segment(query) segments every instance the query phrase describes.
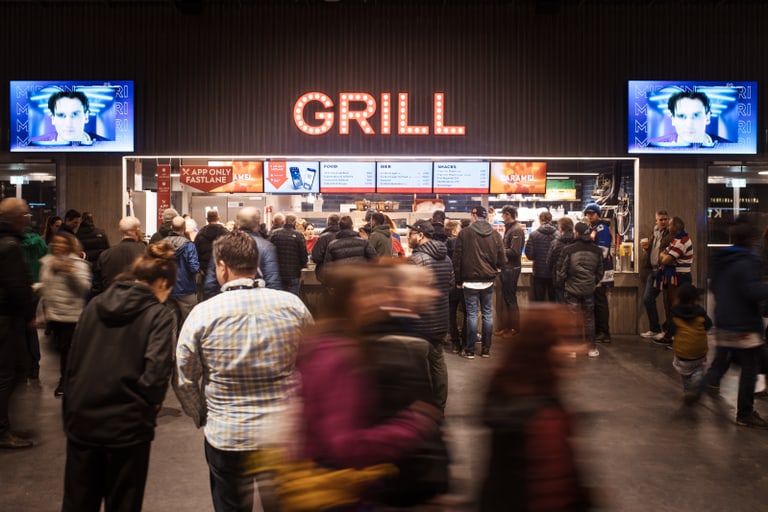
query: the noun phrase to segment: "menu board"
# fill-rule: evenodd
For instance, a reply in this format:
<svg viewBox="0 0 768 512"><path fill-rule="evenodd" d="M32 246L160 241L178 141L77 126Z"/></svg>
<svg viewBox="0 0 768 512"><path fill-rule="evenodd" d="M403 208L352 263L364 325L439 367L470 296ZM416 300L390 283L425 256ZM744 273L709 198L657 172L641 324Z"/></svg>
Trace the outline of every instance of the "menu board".
<svg viewBox="0 0 768 512"><path fill-rule="evenodd" d="M432 193L432 161L410 162L398 162L377 162L376 179L376 189L378 193Z"/></svg>
<svg viewBox="0 0 768 512"><path fill-rule="evenodd" d="M273 160L267 162L264 180L265 192L280 194L296 194L319 193L319 180L317 177L319 167L318 162L294 161L281 161Z"/></svg>
<svg viewBox="0 0 768 512"><path fill-rule="evenodd" d="M490 170L489 162L475 161L458 161L454 162L434 162L434 193L488 194Z"/></svg>
<svg viewBox="0 0 768 512"><path fill-rule="evenodd" d="M376 179L376 166L375 162L355 161L357 162L320 162L320 193L338 193L342 194L351 193L371 193L375 192Z"/></svg>

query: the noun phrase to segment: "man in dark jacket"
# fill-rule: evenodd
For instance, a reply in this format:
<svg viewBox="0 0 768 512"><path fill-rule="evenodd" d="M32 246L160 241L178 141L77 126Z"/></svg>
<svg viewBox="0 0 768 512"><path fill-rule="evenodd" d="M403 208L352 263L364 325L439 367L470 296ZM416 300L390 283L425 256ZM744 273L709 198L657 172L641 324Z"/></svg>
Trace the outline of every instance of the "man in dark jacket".
<svg viewBox="0 0 768 512"><path fill-rule="evenodd" d="M553 284L555 295L555 302L561 304L565 304L565 297L562 283L557 283L555 278L557 274L559 258L562 253L563 249L574 241L574 225L573 221L570 217L564 216L559 219L557 223L558 229L558 234L550 247L550 251L547 257L547 264L553 277Z"/></svg>
<svg viewBox="0 0 768 512"><path fill-rule="evenodd" d="M353 228L354 222L350 216L345 215L340 218L339 224L340 230L337 234L335 239L331 241L328 245L324 259L326 265L331 264L337 264L342 261L345 263L366 262L373 262L378 259L378 255L369 241L361 237Z"/></svg>
<svg viewBox="0 0 768 512"><path fill-rule="evenodd" d="M322 282L322 269L325 262L325 256L328 245L334 239L340 230L339 223L341 217L337 214L331 214L327 220L327 226L321 233L311 252L311 256L312 260L315 264L315 273L318 281Z"/></svg>
<svg viewBox="0 0 768 512"><path fill-rule="evenodd" d="M196 248L201 269L207 269L211 256L213 243L216 239L224 234L228 233L226 227L221 224L218 210L212 209L207 212L206 216L207 224L197 233L194 242Z"/></svg>
<svg viewBox="0 0 768 512"><path fill-rule="evenodd" d="M517 298L517 292L518 282L521 271L521 261L522 251L525 240L525 230L524 225L517 221L517 209L510 205L505 205L502 209L502 219L504 220L505 228L503 239L506 261L500 276L505 309L500 310L501 330L494 333L501 336L510 336L520 331L520 316Z"/></svg>
<svg viewBox="0 0 768 512"><path fill-rule="evenodd" d="M105 291L119 274L128 270L136 259L144 253L146 246L143 242L143 235L140 221L137 217L128 216L121 219L119 223L119 229L122 235L122 239L119 243L103 252L99 257L94 266L91 294L95 296Z"/></svg>
<svg viewBox="0 0 768 512"><path fill-rule="evenodd" d="M540 226L534 231L530 235L525 247L525 255L533 264L533 289L534 295L533 300L539 302L549 301L554 303L555 297L553 283L553 277L546 263L546 258L549 253L550 247L555 238L556 229L552 222L552 216L550 212L545 210L539 214L539 220Z"/></svg>
<svg viewBox="0 0 768 512"><path fill-rule="evenodd" d="M302 269L308 265L308 255L303 234L295 229L296 215L289 214L285 216L285 220L282 228L272 232L270 239L276 249L282 289L298 296L300 291Z"/></svg>
<svg viewBox="0 0 768 512"><path fill-rule="evenodd" d="M77 231L76 236L80 243L82 248L85 253L85 259L93 264L96 262L101 254L110 247L109 241L105 231L95 226L92 212L83 212L80 225Z"/></svg>
<svg viewBox="0 0 768 512"><path fill-rule="evenodd" d="M465 334L465 346L462 356L473 360L475 356L475 345L478 328L478 302L482 313L482 357L489 357L493 328L492 307L493 285L497 275L505 264L505 257L502 236L487 222L487 210L482 206L475 206L471 212L472 223L468 227L461 230L457 238L453 261L456 285L463 288L467 320Z"/></svg>
<svg viewBox="0 0 768 512"><path fill-rule="evenodd" d="M170 234L162 240L172 245L175 250L175 254L177 269L177 277L175 285L168 299L168 305L176 311L179 329L189 313L197 303L197 290L195 278L200 269L199 262L194 244L185 236L186 224L184 217L178 216L173 219L171 224L172 230Z"/></svg>
<svg viewBox="0 0 768 512"><path fill-rule="evenodd" d="M444 243L431 239L435 232L432 222L428 220L419 220L409 226L408 243L412 251L410 262L429 268L432 274L432 287L436 294L431 303L422 308L416 330L431 344L428 356L432 386L437 406L444 410L447 398L447 371L443 355L443 343L449 327L448 306L449 295L455 284L452 261L447 256L447 249Z"/></svg>
<svg viewBox="0 0 768 512"><path fill-rule="evenodd" d="M760 302L768 299L768 286L762 282L762 272L760 258L751 250L759 233L755 226L744 218L739 218L730 231L732 246L721 249L713 266L714 272L710 285L715 297L714 322L717 329L715 358L700 385L702 390L719 389L720 380L728 369L730 359L741 365L738 391L736 425L768 429L768 423L754 410L754 389L760 363L760 354L764 350L763 323L760 311Z"/></svg>
<svg viewBox="0 0 768 512"><path fill-rule="evenodd" d="M281 284L277 254L274 245L262 235L261 226L261 210L254 207L245 207L237 212L237 229L247 232L255 240L258 250L258 273L256 277L264 280L267 288L281 290ZM221 286L218 282L215 269L215 262L212 257L207 268L204 283L204 300L221 293Z"/></svg>
<svg viewBox="0 0 768 512"><path fill-rule="evenodd" d="M61 225L59 229L61 231L65 231L75 236L81 221L81 215L79 211L73 209L69 209L65 214Z"/></svg>
<svg viewBox="0 0 768 512"><path fill-rule="evenodd" d="M598 357L599 353L595 341L594 292L603 275L603 255L599 247L591 241L589 225L580 222L575 225L575 240L563 249L557 264L557 272L555 276L555 285L564 287L565 302L581 312L587 334L589 346L588 357Z"/></svg>
<svg viewBox="0 0 768 512"><path fill-rule="evenodd" d="M32 283L29 271L25 263L22 247L22 235L31 218L29 207L24 200L17 198L5 198L0 203L0 448L10 449L32 447L32 442L11 432L9 417L9 400L15 382L24 378L27 372L25 338L25 328L34 318Z"/></svg>

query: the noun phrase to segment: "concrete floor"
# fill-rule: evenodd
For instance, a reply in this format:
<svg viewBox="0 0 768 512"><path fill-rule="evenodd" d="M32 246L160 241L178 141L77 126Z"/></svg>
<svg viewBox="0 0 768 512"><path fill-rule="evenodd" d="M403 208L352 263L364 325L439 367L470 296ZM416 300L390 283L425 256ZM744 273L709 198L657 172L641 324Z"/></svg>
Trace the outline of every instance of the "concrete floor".
<svg viewBox="0 0 768 512"><path fill-rule="evenodd" d="M598 489L603 499L602 511L765 511L768 500L768 432L734 426L737 373L732 370L723 381L722 400L705 399L690 410L682 407L679 380L671 365L672 352L635 336L615 336L612 345L602 345L600 358L590 360L585 357L574 360L572 376L564 383L566 401L578 417L576 445L589 485ZM66 445L60 422L60 401L52 398L58 371L58 358L43 341L41 384L22 386L15 391L12 421L15 430L34 439L36 446L28 450L0 451L0 512L44 512L60 510ZM145 512L177 510L206 512L212 510L203 451L203 436L181 412L174 395L170 391L157 427L144 504ZM476 416L484 393L484 381L498 357L503 341L496 341L495 357L470 361L446 353L450 386L446 425L454 459L455 491L450 504L436 509L470 511L477 484L482 480L487 437ZM768 418L768 401L756 402L757 409Z"/></svg>

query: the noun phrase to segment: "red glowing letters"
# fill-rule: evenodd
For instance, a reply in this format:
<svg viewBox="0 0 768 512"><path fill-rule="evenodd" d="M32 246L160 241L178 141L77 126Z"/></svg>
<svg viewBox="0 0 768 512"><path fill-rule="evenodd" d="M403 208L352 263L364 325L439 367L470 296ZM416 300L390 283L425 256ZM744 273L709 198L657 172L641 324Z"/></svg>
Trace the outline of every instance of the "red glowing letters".
<svg viewBox="0 0 768 512"><path fill-rule="evenodd" d="M306 134L316 136L328 133L333 127L335 121L334 102L323 92L309 92L302 95L294 104L293 117L297 128ZM364 135L376 135L374 129L369 121L378 109L375 96L365 92L341 92L338 98L338 130L340 135L349 135L351 122L357 123ZM424 125L409 125L409 93L400 92L397 98L397 110L395 114L395 121L398 135L429 135L431 127ZM445 94L437 92L433 96L433 129L435 135L464 136L466 132L465 126L461 125L449 126L445 124ZM391 135L393 120L391 94L387 92L380 94L379 133L383 135ZM320 105L313 105L314 121L320 121L320 124L309 124L304 116L307 106L316 102Z"/></svg>

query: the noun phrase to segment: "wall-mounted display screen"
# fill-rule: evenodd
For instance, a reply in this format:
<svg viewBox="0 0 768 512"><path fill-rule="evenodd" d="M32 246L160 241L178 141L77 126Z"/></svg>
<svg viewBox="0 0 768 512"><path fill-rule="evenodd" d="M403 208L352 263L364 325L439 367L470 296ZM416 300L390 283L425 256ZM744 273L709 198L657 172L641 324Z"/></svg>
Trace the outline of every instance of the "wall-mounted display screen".
<svg viewBox="0 0 768 512"><path fill-rule="evenodd" d="M320 162L320 193L374 193L376 184L376 163L372 161L367 162L363 161L351 162L340 161L338 162Z"/></svg>
<svg viewBox="0 0 768 512"><path fill-rule="evenodd" d="M491 162L490 194L545 194L546 190L546 172L547 166L546 162L522 161L512 161L508 162Z"/></svg>
<svg viewBox="0 0 768 512"><path fill-rule="evenodd" d="M576 201L577 195L575 179L546 179L546 187L545 200L550 201Z"/></svg>
<svg viewBox="0 0 768 512"><path fill-rule="evenodd" d="M702 153L757 154L757 82L645 81L630 81L628 89L628 153L668 153L691 154Z"/></svg>
<svg viewBox="0 0 768 512"><path fill-rule="evenodd" d="M398 194L407 193L432 193L432 161L426 161L410 162L395 161L391 162L377 162L376 177L376 189L378 193L394 193Z"/></svg>
<svg viewBox="0 0 768 512"><path fill-rule="evenodd" d="M490 167L489 162L475 161L455 161L453 162L435 162L434 165L433 189L435 193L476 194L483 194L488 193Z"/></svg>
<svg viewBox="0 0 768 512"><path fill-rule="evenodd" d="M318 193L320 181L318 177L319 162L293 161L280 161L272 160L267 162L265 171L264 186L265 192L279 194L297 194Z"/></svg>
<svg viewBox="0 0 768 512"><path fill-rule="evenodd" d="M243 193L264 193L264 170L262 161L209 161L208 166L232 167L232 181L226 184L222 185L210 190L210 192Z"/></svg>
<svg viewBox="0 0 768 512"><path fill-rule="evenodd" d="M134 148L134 104L133 81L11 81L10 86L10 152L35 152L46 151L69 152L132 152Z"/></svg>

